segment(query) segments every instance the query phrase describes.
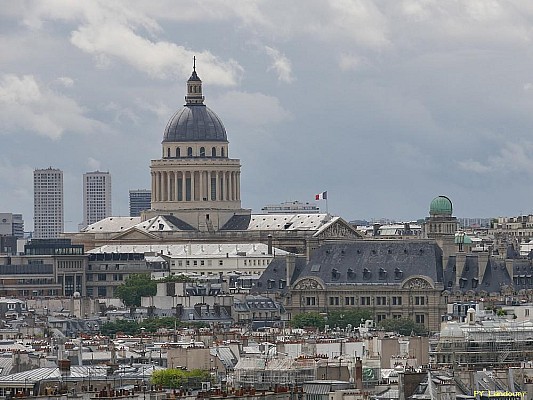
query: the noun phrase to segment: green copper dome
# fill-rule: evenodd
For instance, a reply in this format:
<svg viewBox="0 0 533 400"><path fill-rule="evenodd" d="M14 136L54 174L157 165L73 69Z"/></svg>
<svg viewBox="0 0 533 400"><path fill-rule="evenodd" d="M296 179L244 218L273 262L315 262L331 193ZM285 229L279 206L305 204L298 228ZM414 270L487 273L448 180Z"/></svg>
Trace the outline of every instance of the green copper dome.
<svg viewBox="0 0 533 400"><path fill-rule="evenodd" d="M452 216L452 202L448 197L444 196L438 196L431 201L430 208L430 215L443 215Z"/></svg>

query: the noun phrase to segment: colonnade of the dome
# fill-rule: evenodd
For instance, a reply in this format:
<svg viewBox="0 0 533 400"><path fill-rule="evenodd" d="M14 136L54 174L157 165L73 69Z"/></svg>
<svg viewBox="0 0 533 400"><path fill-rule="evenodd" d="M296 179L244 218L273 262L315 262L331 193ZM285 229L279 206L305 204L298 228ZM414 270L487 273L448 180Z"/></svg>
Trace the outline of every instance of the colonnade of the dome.
<svg viewBox="0 0 533 400"><path fill-rule="evenodd" d="M171 202L226 201L232 202L236 201L240 201L240 171L225 171L213 170L201 171L192 169L188 169L177 171L152 171L152 203Z"/></svg>

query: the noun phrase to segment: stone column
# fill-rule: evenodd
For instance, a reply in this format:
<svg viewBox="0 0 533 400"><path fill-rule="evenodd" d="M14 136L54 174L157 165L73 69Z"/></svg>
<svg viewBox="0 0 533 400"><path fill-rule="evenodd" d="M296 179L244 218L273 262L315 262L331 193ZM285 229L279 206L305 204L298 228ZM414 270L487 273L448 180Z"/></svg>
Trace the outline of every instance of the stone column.
<svg viewBox="0 0 533 400"><path fill-rule="evenodd" d="M220 182L219 171L214 171L215 175L215 182L216 192L215 201L219 200L220 198Z"/></svg>
<svg viewBox="0 0 533 400"><path fill-rule="evenodd" d="M172 201L172 179L172 173L171 171L167 171L167 201Z"/></svg>
<svg viewBox="0 0 533 400"><path fill-rule="evenodd" d="M228 195L228 199L229 201L233 201L233 186L232 177L233 173L231 171L229 172L228 173L228 182L229 186Z"/></svg>
<svg viewBox="0 0 533 400"><path fill-rule="evenodd" d="M154 202L155 200L155 172L151 172L151 202Z"/></svg>
<svg viewBox="0 0 533 400"><path fill-rule="evenodd" d="M211 183L211 179L212 179L211 175L211 171L207 171L207 181L208 179L207 188L207 197L208 201L211 201L212 192Z"/></svg>
<svg viewBox="0 0 533 400"><path fill-rule="evenodd" d="M174 171L174 180L175 184L174 191L174 199L177 203L179 197L178 196L178 172L176 171Z"/></svg>
<svg viewBox="0 0 533 400"><path fill-rule="evenodd" d="M155 201L159 201L160 197L159 199L160 182L159 181L160 177L160 173L161 172L157 171L155 173L155 190L154 194L155 198Z"/></svg>
<svg viewBox="0 0 533 400"><path fill-rule="evenodd" d="M190 172L191 178L191 201L195 201L195 172L194 170Z"/></svg>
<svg viewBox="0 0 533 400"><path fill-rule="evenodd" d="M199 174L198 181L199 185L200 183L200 190L198 190L198 194L200 197L200 201L204 201L204 171L198 171L198 176Z"/></svg>
<svg viewBox="0 0 533 400"><path fill-rule="evenodd" d="M186 201L186 171L182 171L182 201Z"/></svg>

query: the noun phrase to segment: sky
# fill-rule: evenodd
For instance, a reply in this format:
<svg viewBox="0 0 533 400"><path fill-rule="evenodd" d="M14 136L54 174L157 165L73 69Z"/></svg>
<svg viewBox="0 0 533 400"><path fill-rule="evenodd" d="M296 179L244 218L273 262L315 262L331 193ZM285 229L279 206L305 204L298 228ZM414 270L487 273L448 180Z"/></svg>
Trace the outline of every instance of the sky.
<svg viewBox="0 0 533 400"><path fill-rule="evenodd" d="M182 0L74 1L62 0L0 1L0 212L23 213L26 230L33 230L33 169L53 167L64 171L66 231L74 231L83 218L82 174L91 170L110 171L112 178L113 215L128 215L128 190L150 188L149 160L161 158L161 142L166 123L184 103L186 81L192 72L192 58L196 56L198 74L203 82L205 104L223 120L229 140L229 157L241 159L241 206L257 211L268 204L295 200L314 203L314 194L328 191L328 211L347 220L387 218L402 221L427 217L431 200L440 194L450 197L457 217L498 217L533 213L533 3L529 0L293 0ZM316 203L325 212L325 200Z"/></svg>

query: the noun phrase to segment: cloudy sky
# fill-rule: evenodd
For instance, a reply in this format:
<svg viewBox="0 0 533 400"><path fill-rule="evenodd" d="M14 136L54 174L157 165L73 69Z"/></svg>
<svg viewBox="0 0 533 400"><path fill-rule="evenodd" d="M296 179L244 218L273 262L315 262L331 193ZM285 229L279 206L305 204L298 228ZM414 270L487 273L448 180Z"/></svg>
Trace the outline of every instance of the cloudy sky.
<svg viewBox="0 0 533 400"><path fill-rule="evenodd" d="M457 1L427 0L264 0L72 1L66 0L2 1L0 14L0 212L23 212L27 231L33 228L32 169L52 166L64 170L66 230L75 230L82 217L82 173L98 169L113 174L113 214L128 215L128 189L150 188L149 162L160 157L163 130L170 116L184 103L185 83L191 72L193 55L197 57L197 71L203 81L206 104L220 116L225 125L230 143L230 156L242 159L242 206L256 210L267 204L292 200L313 201L314 194L327 190L329 211L348 220L385 218L408 220L427 216L430 199L443 193L452 199L457 217L487 217L533 213L533 3L529 0L479 0Z"/></svg>

